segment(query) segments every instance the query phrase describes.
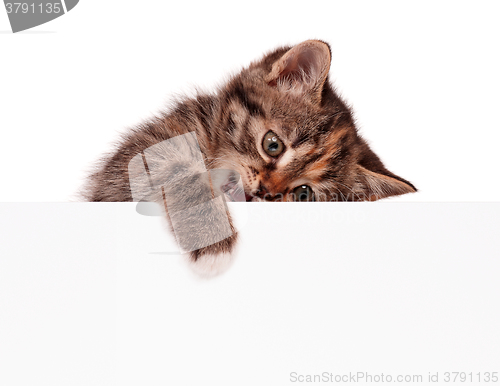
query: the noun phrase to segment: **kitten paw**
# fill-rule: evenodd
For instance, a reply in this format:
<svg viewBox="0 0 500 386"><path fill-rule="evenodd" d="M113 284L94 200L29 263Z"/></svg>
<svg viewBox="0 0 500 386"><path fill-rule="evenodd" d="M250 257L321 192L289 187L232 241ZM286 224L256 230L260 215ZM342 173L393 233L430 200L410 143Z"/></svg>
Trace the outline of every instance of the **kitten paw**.
<svg viewBox="0 0 500 386"><path fill-rule="evenodd" d="M235 254L234 251L237 238L237 234L233 234L233 236L219 242L203 248L190 252L187 256L190 267L197 276L207 278L214 277L223 273L229 269L233 262Z"/></svg>

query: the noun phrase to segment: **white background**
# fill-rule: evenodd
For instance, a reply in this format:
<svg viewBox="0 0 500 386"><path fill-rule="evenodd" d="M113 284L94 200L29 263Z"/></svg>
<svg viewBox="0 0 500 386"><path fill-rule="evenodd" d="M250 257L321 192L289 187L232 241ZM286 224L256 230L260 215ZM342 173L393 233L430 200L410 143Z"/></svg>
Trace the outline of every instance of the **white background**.
<svg viewBox="0 0 500 386"><path fill-rule="evenodd" d="M354 108L360 129L390 170L414 183L421 192L395 199L403 201L487 201L500 199L497 148L500 137L500 118L498 114L500 81L498 3L494 1L468 2L421 1L417 2L377 1L325 2L237 2L95 1L85 0L63 17L29 31L11 35L6 12L0 12L1 83L0 92L0 122L2 149L0 156L2 183L0 201L66 201L72 198L95 160L117 139L118 134L165 107L173 96L192 92L195 86L208 89L275 47L314 38L323 39L331 45L333 55L331 78L343 96Z"/></svg>
<svg viewBox="0 0 500 386"><path fill-rule="evenodd" d="M132 204L11 204L0 206L0 381L11 384L177 384L289 384L289 373L369 371L373 374L426 374L430 371L499 371L499 308L498 204L478 205L369 203L310 206L241 204L249 213L235 264L227 274L208 282L196 280L176 257L150 254L169 249L160 225L135 213ZM110 148L118 134L168 105L173 96L192 92L197 85L208 90L270 49L315 37L331 44L333 55L331 79L347 101L353 105L361 131L390 170L413 182L421 191L391 201L499 201L498 163L500 66L498 8L495 2L255 2L82 1L67 15L23 33L11 34L7 16L0 9L0 131L0 202L71 201L95 159Z"/></svg>

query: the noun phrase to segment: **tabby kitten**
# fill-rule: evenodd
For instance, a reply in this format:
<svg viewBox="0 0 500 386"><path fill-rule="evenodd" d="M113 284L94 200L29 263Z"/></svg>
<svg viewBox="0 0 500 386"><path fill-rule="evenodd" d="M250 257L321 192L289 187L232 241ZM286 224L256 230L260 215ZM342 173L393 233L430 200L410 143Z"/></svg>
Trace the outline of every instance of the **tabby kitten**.
<svg viewBox="0 0 500 386"><path fill-rule="evenodd" d="M213 94L201 94L178 103L170 112L165 112L133 129L121 139L115 151L104 158L90 177L83 193L87 201L133 201L131 187L133 173L138 180L142 166L131 167L133 159L144 159L146 149L156 148L154 154L150 154L149 183L163 188L148 191L145 177L133 189L143 189L144 200L159 202L165 209L165 217L175 229L175 235L182 248L196 235L203 248L185 248L194 266L204 273L214 274L228 267L237 236L224 200L213 203L202 221L195 211L187 213L188 209L219 196L216 192L221 186L216 187L207 174L206 169L230 169L240 174L246 201L370 201L417 191L411 183L387 170L379 158L357 132L350 109L336 94L328 79L331 57L330 47L322 41L309 40L292 47L278 48L241 71ZM188 138L181 135L194 132L202 155L198 160L192 150L199 147ZM181 138L177 150L162 144L175 137ZM216 229L214 220L227 217L225 231ZM203 239L204 234L220 235L216 243ZM229 229L230 237L221 237Z"/></svg>

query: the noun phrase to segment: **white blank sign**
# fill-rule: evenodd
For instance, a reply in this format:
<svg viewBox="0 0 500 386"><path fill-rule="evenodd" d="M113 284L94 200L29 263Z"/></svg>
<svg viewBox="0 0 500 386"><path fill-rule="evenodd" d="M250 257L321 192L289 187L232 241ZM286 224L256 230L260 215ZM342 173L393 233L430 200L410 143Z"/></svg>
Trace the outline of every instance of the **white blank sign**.
<svg viewBox="0 0 500 386"><path fill-rule="evenodd" d="M430 375L441 384L456 371L474 379L500 372L500 203L239 203L229 204L238 217L243 217L237 256L232 267L224 275L208 280L196 277L182 258L161 218L138 215L134 203L0 203L0 385L278 385L305 384L308 376L332 385L336 376L380 377L421 376L425 385Z"/></svg>

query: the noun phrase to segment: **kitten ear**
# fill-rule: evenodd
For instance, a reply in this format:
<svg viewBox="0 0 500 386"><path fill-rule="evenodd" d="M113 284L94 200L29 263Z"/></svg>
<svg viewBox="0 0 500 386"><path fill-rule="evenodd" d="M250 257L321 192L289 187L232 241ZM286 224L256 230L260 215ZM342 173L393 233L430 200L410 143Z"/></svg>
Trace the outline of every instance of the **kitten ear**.
<svg viewBox="0 0 500 386"><path fill-rule="evenodd" d="M373 201L397 195L416 192L417 190L411 183L385 170L385 172L378 172L369 170L361 165L357 165L356 173L357 173L356 183L352 190L356 193L356 198L365 201Z"/></svg>
<svg viewBox="0 0 500 386"><path fill-rule="evenodd" d="M284 91L294 91L300 93L310 93L315 99L320 100L323 85L327 78L330 67L331 59L331 54L329 46L324 42L317 40L308 40L297 45L290 49L279 59L272 66L271 71L265 79L268 84Z"/></svg>

